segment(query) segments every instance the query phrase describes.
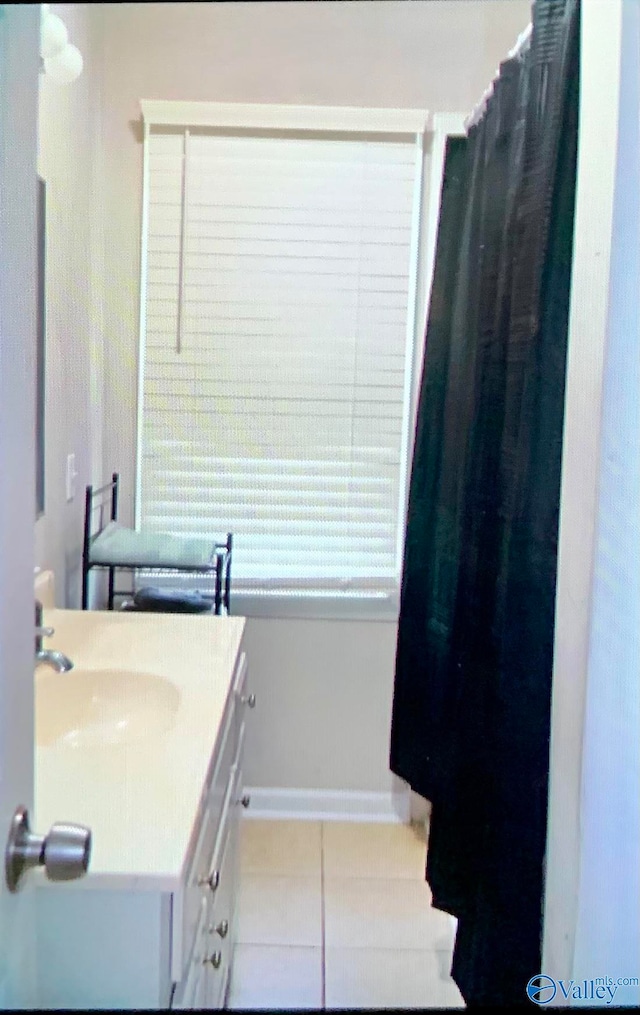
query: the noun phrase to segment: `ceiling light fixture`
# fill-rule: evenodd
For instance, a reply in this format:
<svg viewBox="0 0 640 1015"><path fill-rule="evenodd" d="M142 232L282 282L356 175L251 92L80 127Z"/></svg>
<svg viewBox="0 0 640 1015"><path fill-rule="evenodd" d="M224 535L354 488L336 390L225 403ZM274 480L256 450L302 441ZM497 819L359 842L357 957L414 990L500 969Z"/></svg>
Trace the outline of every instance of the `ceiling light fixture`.
<svg viewBox="0 0 640 1015"><path fill-rule="evenodd" d="M62 84L70 83L78 78L83 68L83 56L77 47L69 43L67 28L59 16L51 12L49 4L41 4L41 25L40 42L41 70L57 83Z"/></svg>

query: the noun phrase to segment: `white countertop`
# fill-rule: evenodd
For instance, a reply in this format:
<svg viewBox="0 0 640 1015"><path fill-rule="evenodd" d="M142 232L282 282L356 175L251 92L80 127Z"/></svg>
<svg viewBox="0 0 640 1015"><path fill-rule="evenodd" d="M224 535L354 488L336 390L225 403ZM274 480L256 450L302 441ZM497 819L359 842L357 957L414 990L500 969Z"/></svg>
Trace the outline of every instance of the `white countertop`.
<svg viewBox="0 0 640 1015"><path fill-rule="evenodd" d="M82 678L81 671L119 668L166 677L180 690L180 700L170 729L126 744L90 746L36 746L34 828L43 833L56 821L78 822L91 827L93 840L89 874L74 883L78 888L177 889L182 872L211 755L220 726L245 623L244 618L165 614L45 609L44 624L55 629L53 637L45 640L45 647L60 650L71 658L78 669L59 674L43 664L36 669L36 694L39 680L71 681Z"/></svg>

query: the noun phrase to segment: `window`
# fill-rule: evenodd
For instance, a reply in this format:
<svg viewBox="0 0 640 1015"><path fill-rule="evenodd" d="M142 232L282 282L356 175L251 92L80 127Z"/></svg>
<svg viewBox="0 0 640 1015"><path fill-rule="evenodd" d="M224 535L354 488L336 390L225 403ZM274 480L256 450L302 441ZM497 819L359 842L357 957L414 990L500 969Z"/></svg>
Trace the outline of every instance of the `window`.
<svg viewBox="0 0 640 1015"><path fill-rule="evenodd" d="M217 130L161 124L147 128L145 141L146 193L143 221L143 274L137 496L137 523L152 530L216 538L234 532L233 592L299 599L330 597L397 602L402 557L415 308L416 269L422 153L414 135L365 136L343 132Z"/></svg>

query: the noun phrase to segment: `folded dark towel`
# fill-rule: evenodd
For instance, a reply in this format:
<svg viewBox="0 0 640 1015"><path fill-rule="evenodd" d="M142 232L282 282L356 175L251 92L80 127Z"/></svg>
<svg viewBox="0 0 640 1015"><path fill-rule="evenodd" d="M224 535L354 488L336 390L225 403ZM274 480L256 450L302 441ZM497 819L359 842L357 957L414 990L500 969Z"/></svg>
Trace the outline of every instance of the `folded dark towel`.
<svg viewBox="0 0 640 1015"><path fill-rule="evenodd" d="M142 611L176 613L203 613L212 611L212 602L198 592L183 591L150 587L143 587L135 593L133 599L136 609Z"/></svg>

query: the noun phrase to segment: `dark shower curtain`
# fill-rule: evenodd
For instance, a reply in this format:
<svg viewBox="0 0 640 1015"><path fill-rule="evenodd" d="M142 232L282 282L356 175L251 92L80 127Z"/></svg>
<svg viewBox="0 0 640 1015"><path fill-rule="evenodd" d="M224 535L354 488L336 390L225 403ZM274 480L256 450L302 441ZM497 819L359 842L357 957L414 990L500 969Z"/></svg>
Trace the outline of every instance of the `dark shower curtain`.
<svg viewBox="0 0 640 1015"><path fill-rule="evenodd" d="M459 919L452 973L468 1004L527 1004L526 984L540 969L549 754L550 706L565 369L570 285L578 124L579 0L537 0L533 7L533 33L527 53L504 62L484 116L467 138L449 140L409 498L391 736L391 769L433 803L426 873L436 905Z"/></svg>

